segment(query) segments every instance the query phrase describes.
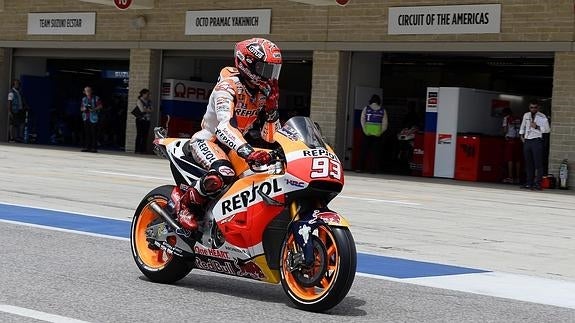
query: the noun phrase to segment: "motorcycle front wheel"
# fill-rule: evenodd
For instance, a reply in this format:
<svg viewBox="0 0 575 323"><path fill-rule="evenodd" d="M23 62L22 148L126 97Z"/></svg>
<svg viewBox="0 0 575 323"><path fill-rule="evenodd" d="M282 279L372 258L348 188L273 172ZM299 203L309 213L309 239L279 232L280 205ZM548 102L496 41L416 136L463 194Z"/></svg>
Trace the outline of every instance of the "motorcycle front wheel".
<svg viewBox="0 0 575 323"><path fill-rule="evenodd" d="M311 238L314 248L314 261L311 266L297 269L290 268L290 257L301 252L295 241L294 235L290 232L283 244L281 254L280 265L281 283L284 290L294 304L299 308L307 311L320 312L330 309L342 301L350 289L355 277L357 258L354 240L349 229L341 227L334 227L323 225L315 230Z"/></svg>
<svg viewBox="0 0 575 323"><path fill-rule="evenodd" d="M140 203L133 217L131 229L131 247L133 256L136 263L141 272L153 282L164 283L173 283L185 277L193 269L192 265L180 258L167 253L150 243L147 239L146 232L149 227L163 222L162 218L154 212L149 203L156 202L162 209L167 205L173 186L166 185L157 188L148 193Z"/></svg>

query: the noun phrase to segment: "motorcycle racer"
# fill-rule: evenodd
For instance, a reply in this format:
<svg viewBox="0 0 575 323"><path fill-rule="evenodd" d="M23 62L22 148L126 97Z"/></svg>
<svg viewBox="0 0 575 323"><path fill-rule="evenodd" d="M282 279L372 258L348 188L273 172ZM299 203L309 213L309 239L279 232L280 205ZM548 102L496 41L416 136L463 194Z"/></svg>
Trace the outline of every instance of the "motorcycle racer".
<svg viewBox="0 0 575 323"><path fill-rule="evenodd" d="M270 163L271 157L268 152L254 149L246 140L244 136L261 115L266 119L262 120L261 137L268 142L273 142L273 135L280 127L278 105L279 93L278 80L282 63L281 50L272 42L262 38L252 38L236 43L235 48L235 67L226 67L221 70L217 84L210 96L208 106L201 123L202 129L193 135L190 147L191 157L208 172L197 181L182 194L172 194L172 200L178 221L185 229L193 231L197 229L197 217L191 209L192 205L203 206L209 198L218 195L225 186L231 183L236 175L231 163L224 150L234 150L250 164L263 165Z"/></svg>

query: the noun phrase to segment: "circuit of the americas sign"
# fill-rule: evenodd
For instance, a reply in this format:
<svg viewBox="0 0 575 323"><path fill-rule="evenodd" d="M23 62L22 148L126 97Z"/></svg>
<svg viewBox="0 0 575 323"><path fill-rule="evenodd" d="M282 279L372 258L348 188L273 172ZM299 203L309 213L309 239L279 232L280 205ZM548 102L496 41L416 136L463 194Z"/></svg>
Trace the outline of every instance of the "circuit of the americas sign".
<svg viewBox="0 0 575 323"><path fill-rule="evenodd" d="M388 34L396 35L403 34L472 34L499 33L501 25L501 4L487 4L484 5L431 6L411 7L395 7L389 8L388 21Z"/></svg>

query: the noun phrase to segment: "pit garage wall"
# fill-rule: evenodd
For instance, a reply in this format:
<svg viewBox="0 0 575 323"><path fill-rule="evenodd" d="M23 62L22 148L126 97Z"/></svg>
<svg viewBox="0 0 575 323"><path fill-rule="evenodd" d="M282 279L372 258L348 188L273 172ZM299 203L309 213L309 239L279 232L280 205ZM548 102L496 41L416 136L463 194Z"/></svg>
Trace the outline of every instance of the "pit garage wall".
<svg viewBox="0 0 575 323"><path fill-rule="evenodd" d="M3 48L0 48L0 142L7 141L8 139L8 128L9 124L8 117L8 109L7 102L8 91L10 87L10 64L11 50Z"/></svg>
<svg viewBox="0 0 575 323"><path fill-rule="evenodd" d="M559 166L563 159L569 159L569 181L571 189L575 188L575 52L556 52L555 57L552 105L549 170L548 172L558 177L559 170Z"/></svg>
<svg viewBox="0 0 575 323"><path fill-rule="evenodd" d="M310 116L312 120L316 122L320 125L324 137L336 152L340 160L344 160L345 132L345 124L346 114L345 109L347 93L346 84L347 84L349 60L349 53L338 51L319 51L314 51L313 58L312 81Z"/></svg>
<svg viewBox="0 0 575 323"><path fill-rule="evenodd" d="M150 90L153 107L150 130L148 134L148 151L151 151L152 143L152 130L154 126L158 125L159 113L160 80L161 76L161 59L162 55L160 50L142 49L131 49L130 54L130 72L129 91L128 110L126 124L126 135L125 150L132 153L135 149L136 130L135 117L130 112L136 105L140 90L146 88Z"/></svg>

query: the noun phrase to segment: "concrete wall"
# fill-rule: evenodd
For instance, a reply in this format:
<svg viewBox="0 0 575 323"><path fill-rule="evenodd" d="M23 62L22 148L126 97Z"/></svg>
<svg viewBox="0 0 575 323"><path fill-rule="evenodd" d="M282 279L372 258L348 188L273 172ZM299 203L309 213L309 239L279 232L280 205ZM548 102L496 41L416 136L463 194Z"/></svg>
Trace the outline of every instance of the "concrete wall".
<svg viewBox="0 0 575 323"><path fill-rule="evenodd" d="M216 10L272 8L271 34L267 36L285 49L314 50L313 83L310 115L319 122L326 136L340 154L345 149L341 141L346 131L341 128L345 121L347 66L347 51L383 51L387 50L418 51L531 51L574 51L574 0L516 0L496 1L502 4L501 34L424 35L387 35L387 13L389 7L410 6L494 3L494 0L353 0L347 7L329 6L316 7L284 0L182 0L156 1L155 9L119 11L112 6L105 6L71 0L4 0L0 18L2 29L0 36L0 47L61 48L91 47L117 49L124 48L131 49L131 76L129 109L134 106L138 91L143 87L148 87L157 99L158 91L160 51L154 49L229 49L233 42L243 39L245 35L184 36L185 10ZM565 157L575 162L574 150L575 104L575 77L573 52L557 53L553 100L553 130L551 148L551 170L555 171L558 162ZM68 12L97 11L96 35L83 36L49 36L27 35L27 13L32 12ZM126 144L127 151L133 149L135 134L134 118L128 114ZM135 29L131 21L141 15L146 16L147 24L143 29ZM6 57L0 56L0 66L5 66Z"/></svg>
<svg viewBox="0 0 575 323"><path fill-rule="evenodd" d="M10 59L11 51L8 49L0 48L0 141L8 141L8 131L9 127L8 116L8 102L7 98L10 85Z"/></svg>
<svg viewBox="0 0 575 323"><path fill-rule="evenodd" d="M575 187L575 52L563 52L555 55L554 85L553 90L552 105L550 149L549 172L558 177L559 165L563 159L568 159L570 167L569 177L571 187Z"/></svg>
<svg viewBox="0 0 575 323"><path fill-rule="evenodd" d="M389 7L406 6L495 3L491 0L461 0L457 1L435 0L355 0L345 7L333 6L312 6L284 0L228 0L224 1L184 0L156 1L156 7L151 10L132 10L120 11L111 6L106 6L70 0L51 1L45 0L5 0L5 10L0 14L3 30L0 40L72 40L105 41L233 41L244 37L240 35L202 36L184 36L185 10L218 10L261 8L272 8L272 37L275 41L310 42L419 41L573 41L573 0L522 0L494 1L502 3L502 29L500 34L466 35L387 35L387 12ZM26 36L27 12L66 12L68 11L97 11L97 34L92 36ZM132 25L132 19L144 14L147 19L147 27L136 31Z"/></svg>
<svg viewBox="0 0 575 323"><path fill-rule="evenodd" d="M342 53L337 51L315 51L313 57L313 72L310 117L320 125L324 136L332 147L336 147L336 130L338 106L341 106L340 95L341 95L340 88L340 65L342 57Z"/></svg>
<svg viewBox="0 0 575 323"><path fill-rule="evenodd" d="M129 113L136 105L138 96L141 89L146 88L151 91L152 99L155 102L152 117L150 131L148 135L148 148L151 148L151 131L154 126L158 124L159 112L159 91L161 51L157 50L143 49L132 49L130 53L130 77L129 90L128 111L126 123L126 137L125 150L131 152L135 151L136 128L135 121L135 117Z"/></svg>

